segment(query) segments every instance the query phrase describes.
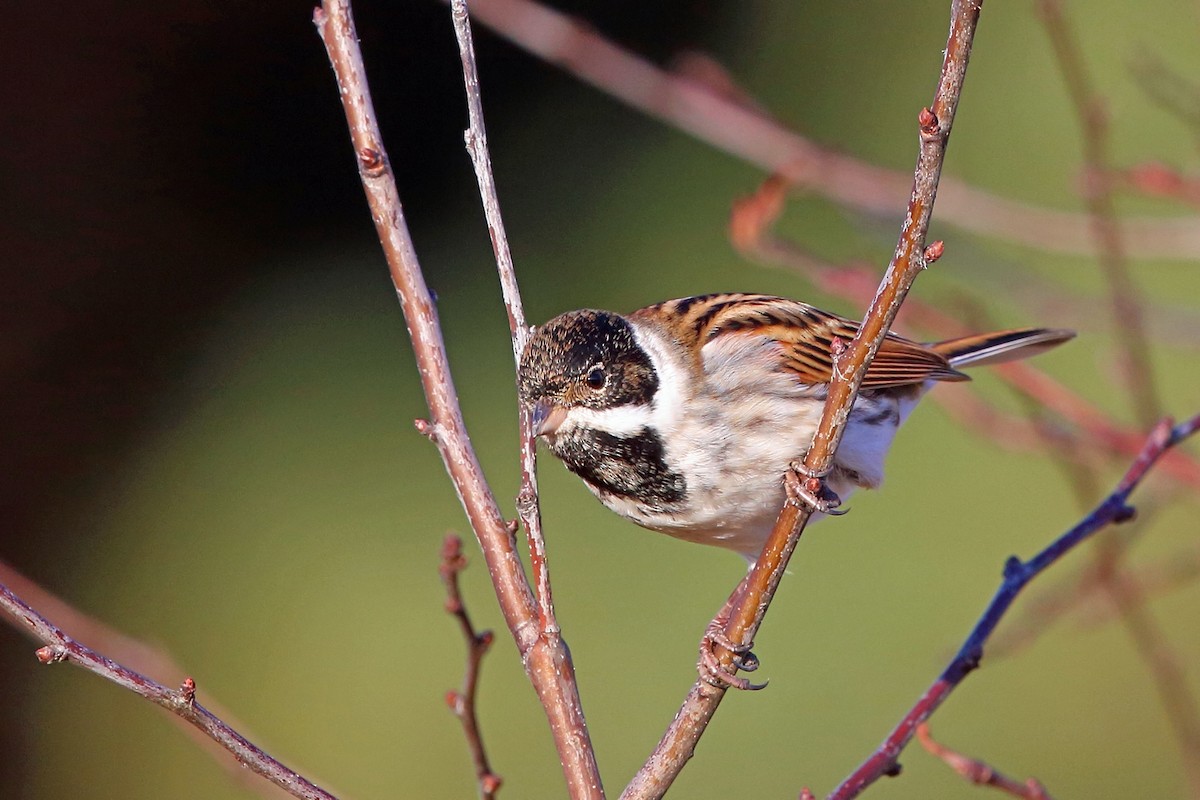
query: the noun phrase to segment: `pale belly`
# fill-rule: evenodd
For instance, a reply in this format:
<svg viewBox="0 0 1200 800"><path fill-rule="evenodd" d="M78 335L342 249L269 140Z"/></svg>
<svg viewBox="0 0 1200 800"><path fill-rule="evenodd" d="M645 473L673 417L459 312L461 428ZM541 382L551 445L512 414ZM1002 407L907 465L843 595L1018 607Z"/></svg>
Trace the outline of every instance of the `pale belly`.
<svg viewBox="0 0 1200 800"><path fill-rule="evenodd" d="M740 398L740 402L711 403L702 410L691 408L689 427L677 426L666 439L667 461L681 473L686 484L686 500L672 508L651 508L623 497L592 490L608 508L642 526L686 540L731 549L751 559L757 557L786 499L782 481L791 463L804 458L824 405L819 398L792 395L788 397ZM882 481L884 457L907 410L895 396L877 395L860 398L853 411L828 484L844 501L858 487L874 488ZM816 514L813 522L826 515Z"/></svg>

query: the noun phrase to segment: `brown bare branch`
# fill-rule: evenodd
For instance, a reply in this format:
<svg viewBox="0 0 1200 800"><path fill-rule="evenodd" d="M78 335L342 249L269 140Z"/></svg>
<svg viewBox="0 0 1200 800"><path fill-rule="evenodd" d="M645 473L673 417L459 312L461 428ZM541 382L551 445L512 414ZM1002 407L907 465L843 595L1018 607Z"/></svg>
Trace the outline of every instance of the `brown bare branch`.
<svg viewBox="0 0 1200 800"><path fill-rule="evenodd" d="M35 654L44 665L68 662L87 670L168 710L229 752L242 764L296 798L304 800L337 800L334 796L276 760L196 700L196 682L189 676L182 680L179 689L171 689L76 641L5 585L0 582L0 611L15 627L44 644Z"/></svg>
<svg viewBox="0 0 1200 800"><path fill-rule="evenodd" d="M430 430L482 550L505 621L517 645L527 672L548 718L571 798L603 798L603 790L586 726L568 650L560 637L547 634L539 623L537 603L523 571L511 531L485 479L463 423L434 303L422 275L375 116L348 0L328 0L314 14L314 21L327 49L337 80L364 189L412 340L419 373L431 414Z"/></svg>
<svg viewBox="0 0 1200 800"><path fill-rule="evenodd" d="M500 280L503 299L508 315L515 363L519 366L520 357L530 334L526 321L514 267L500 208L484 123L481 93L469 17L465 0L451 0L452 19L461 56L468 109L469 127L465 134L466 148L471 157L478 184ZM532 418L528 409L519 410L519 445L521 469L521 484L517 500L517 509L526 531L542 635L557 636L560 630L554 611L546 550L541 521L536 468L536 440L532 430Z"/></svg>

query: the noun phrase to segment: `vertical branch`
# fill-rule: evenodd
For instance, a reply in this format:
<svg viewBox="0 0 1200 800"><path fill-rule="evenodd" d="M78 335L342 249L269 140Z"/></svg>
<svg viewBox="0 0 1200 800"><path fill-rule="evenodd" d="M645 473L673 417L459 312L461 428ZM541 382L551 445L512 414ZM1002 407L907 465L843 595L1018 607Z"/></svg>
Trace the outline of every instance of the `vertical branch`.
<svg viewBox="0 0 1200 800"><path fill-rule="evenodd" d="M1129 273L1125 242L1119 226L1114 199L1113 173L1109 156L1109 128L1107 112L1102 99L1093 88L1077 43L1064 16L1059 0L1038 0L1037 6L1079 123L1084 161L1083 198L1088 211L1097 257L1108 284L1110 305L1113 317L1121 379L1129 386L1136 418L1141 427L1150 428L1161 414L1161 403L1158 397L1146 329L1144 306L1139 289Z"/></svg>
<svg viewBox="0 0 1200 800"><path fill-rule="evenodd" d="M364 189L413 344L418 370L432 419L417 425L436 444L481 548L504 618L521 654L526 671L547 716L571 798L603 798L603 791L584 717L569 653L561 638L540 635L535 600L524 573L510 528L503 517L469 440L453 384L435 305L423 277L375 116L348 0L327 0L313 15L335 73Z"/></svg>
<svg viewBox="0 0 1200 800"><path fill-rule="evenodd" d="M484 124L481 94L466 0L451 0L452 19L461 56L468 109L469 127L465 134L466 147L471 157L478 184L497 267L504 302L508 315L515 362L519 365L520 358L530 334L526 321L509 245L501 214ZM521 407L519 414L521 485L517 502L518 513L526 530L542 635L557 636L560 630L554 612L545 545L541 522L536 469L536 444L530 410Z"/></svg>
<svg viewBox="0 0 1200 800"><path fill-rule="evenodd" d="M849 413L869 365L917 275L941 252L932 247L928 258L925 243L947 144L964 79L982 0L952 0L949 34L940 79L932 105L918 115L920 150L907 211L892 261L856 336L834 362L834 375L819 426L803 466L808 475L823 476L828 472L845 429ZM791 490L763 550L741 588L731 597L732 608L723 632L728 641L749 645L756 633L777 588L788 561L813 511L810 506L797 503ZM661 797L685 765L728 688L698 679L653 753L622 795L626 800ZM735 669L735 654L719 647L720 664L731 672ZM797 476L789 475L789 484L794 486Z"/></svg>

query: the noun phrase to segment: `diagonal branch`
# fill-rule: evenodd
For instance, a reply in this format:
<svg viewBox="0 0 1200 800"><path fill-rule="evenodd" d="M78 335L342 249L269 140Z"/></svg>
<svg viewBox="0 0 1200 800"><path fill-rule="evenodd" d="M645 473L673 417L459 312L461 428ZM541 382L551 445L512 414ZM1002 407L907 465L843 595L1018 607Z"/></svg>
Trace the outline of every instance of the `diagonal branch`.
<svg viewBox="0 0 1200 800"><path fill-rule="evenodd" d="M663 69L603 38L583 22L531 0L473 0L472 17L533 55L556 65L607 94L706 143L771 173L782 173L805 189L839 204L871 214L895 215L909 183L909 175L869 164L824 147L732 97ZM991 194L950 177L942 186L944 201L939 221L970 232L1049 252L1090 255L1094 253L1089 216L1028 205ZM1193 260L1200 257L1200 228L1192 216L1174 219L1144 217L1122 221L1120 229L1130 249L1140 257Z"/></svg>
<svg viewBox="0 0 1200 800"><path fill-rule="evenodd" d="M951 10L950 30L938 87L932 105L919 113L920 148L908 209L892 261L858 332L834 363L834 374L822 417L804 464L805 472L819 476L828 474L865 373L915 278L932 258L927 258L925 242L946 148L963 82L982 0L953 0ZM760 625L792 553L812 513L812 509L795 501L791 490L760 557L731 599L731 611L723 632L728 641L749 645ZM686 763L727 689L699 678L653 753L627 788L622 798L661 798ZM734 654L720 647L720 663L730 672L734 671ZM797 481L796 475L788 475L789 482Z"/></svg>
<svg viewBox="0 0 1200 800"><path fill-rule="evenodd" d="M1013 557L1005 564L1003 580L993 599L948 666L911 708L874 753L865 761L829 795L829 800L850 800L881 777L895 773L898 768L898 757L914 735L917 727L928 719L970 672L979 666L986 643L1023 588L1040 574L1081 543L1103 528L1131 519L1135 511L1127 504L1130 496L1164 452L1200 430L1200 413L1187 421L1174 427L1169 420L1161 421L1151 434L1141 452L1116 487L1090 514L1028 561Z"/></svg>
<svg viewBox="0 0 1200 800"><path fill-rule="evenodd" d="M323 40L336 76L363 186L409 331L432 420L417 425L436 445L481 547L506 624L516 643L528 675L548 718L571 798L603 798L603 791L566 645L559 636L547 636L539 624L535 598L526 579L514 541L514 531L504 519L470 443L452 379L434 301L424 281L375 116L348 0L328 0L314 12L314 22Z"/></svg>
<svg viewBox="0 0 1200 800"><path fill-rule="evenodd" d="M1007 776L981 760L967 756L938 742L932 737L928 723L923 723L916 728L916 735L921 744L928 752L942 760L948 766L967 780L977 785L993 787L1012 796L1029 800L1053 800L1043 785L1034 778L1021 782Z"/></svg>
<svg viewBox="0 0 1200 800"><path fill-rule="evenodd" d="M233 755L239 762L295 797L305 800L337 800L333 796L276 760L196 701L196 684L190 676L184 679L179 689L171 689L83 645L66 634L6 586L0 583L0 611L11 618L18 628L46 644L35 653L43 664L54 664L66 661L90 671L161 706L196 728Z"/></svg>

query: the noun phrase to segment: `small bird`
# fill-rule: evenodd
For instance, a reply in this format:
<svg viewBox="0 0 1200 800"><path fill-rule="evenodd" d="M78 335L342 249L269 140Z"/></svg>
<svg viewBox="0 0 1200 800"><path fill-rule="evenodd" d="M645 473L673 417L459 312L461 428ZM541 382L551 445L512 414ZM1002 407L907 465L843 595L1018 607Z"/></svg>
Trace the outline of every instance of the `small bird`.
<svg viewBox="0 0 1200 800"><path fill-rule="evenodd" d="M686 540L732 549L750 560L756 559L784 502L784 474L811 446L832 376L834 342L850 342L859 324L795 300L756 294L713 294L665 301L624 315L602 310L574 310L548 321L532 335L521 357L518 378L521 400L531 406L535 432L608 508L639 525ZM959 369L1029 357L1074 337L1071 330L1026 327L923 344L889 333L868 370L828 478L828 487L844 500L856 487L875 488L882 482L884 458L899 427L934 382L969 380Z"/></svg>

